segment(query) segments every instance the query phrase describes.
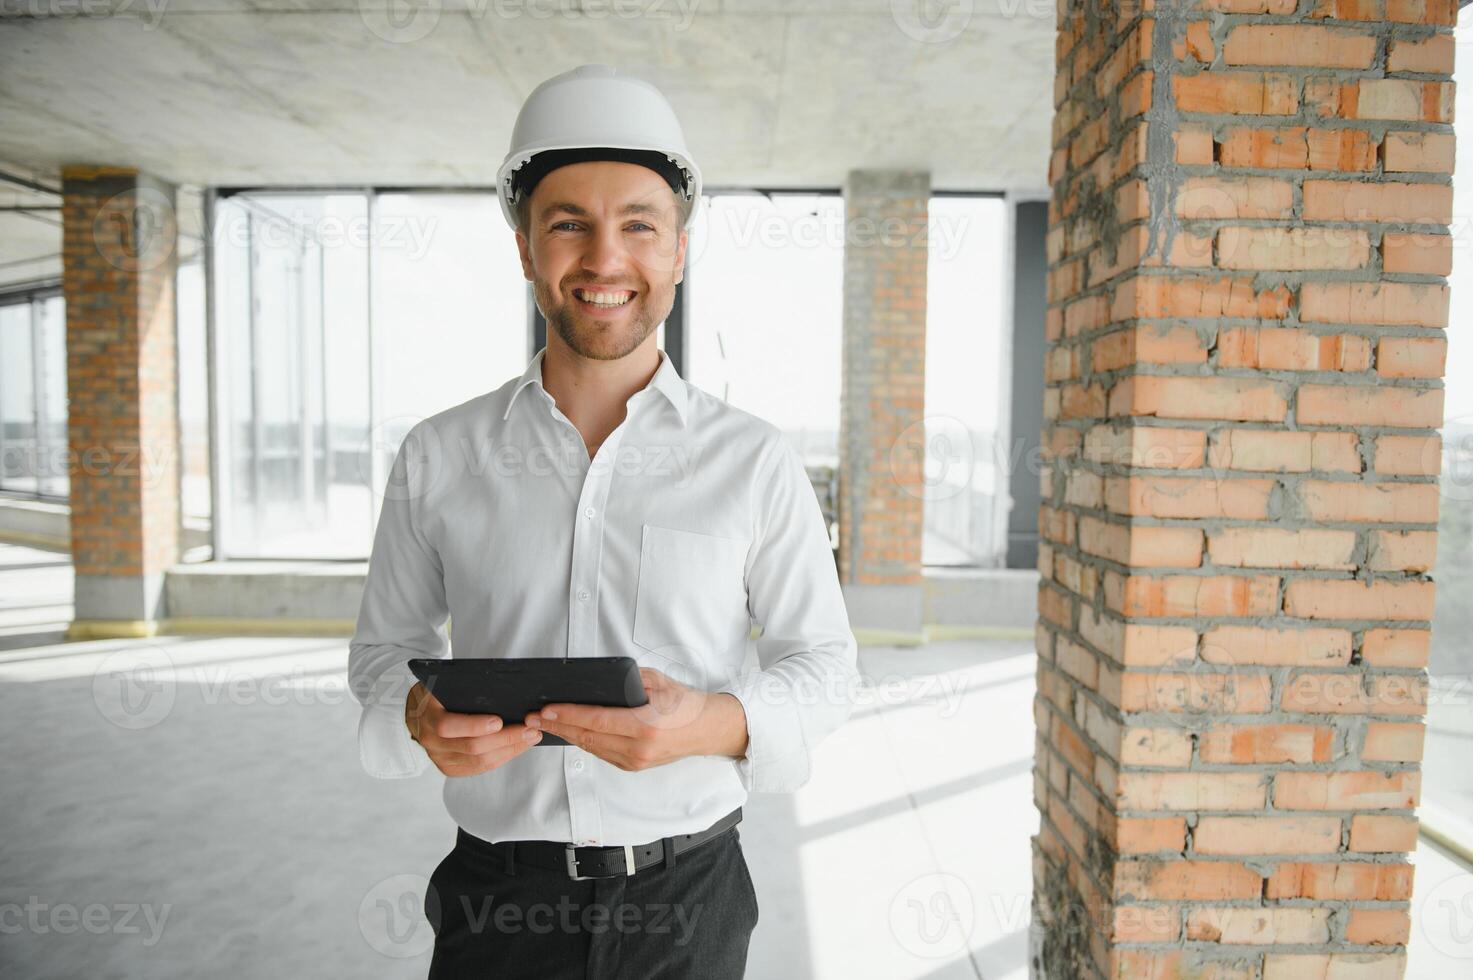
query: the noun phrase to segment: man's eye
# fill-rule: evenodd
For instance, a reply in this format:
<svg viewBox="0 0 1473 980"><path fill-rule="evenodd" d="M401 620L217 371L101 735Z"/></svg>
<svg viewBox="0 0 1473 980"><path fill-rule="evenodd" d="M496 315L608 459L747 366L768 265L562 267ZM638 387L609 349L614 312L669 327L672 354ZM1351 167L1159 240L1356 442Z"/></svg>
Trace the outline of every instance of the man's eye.
<svg viewBox="0 0 1473 980"><path fill-rule="evenodd" d="M554 230L566 226L571 226L576 227L576 223L569 221L563 221L565 222L560 222L552 226Z"/></svg>
<svg viewBox="0 0 1473 980"><path fill-rule="evenodd" d="M642 228L647 229L652 231L655 230L652 226L646 223L638 222L631 225L631 228Z"/></svg>

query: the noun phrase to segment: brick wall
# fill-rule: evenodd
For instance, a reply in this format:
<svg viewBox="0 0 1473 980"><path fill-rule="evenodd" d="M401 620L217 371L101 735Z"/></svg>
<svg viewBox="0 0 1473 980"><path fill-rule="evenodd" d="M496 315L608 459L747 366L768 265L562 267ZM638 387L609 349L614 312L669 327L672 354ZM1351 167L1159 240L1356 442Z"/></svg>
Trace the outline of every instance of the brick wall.
<svg viewBox="0 0 1473 980"><path fill-rule="evenodd" d="M160 613L162 573L178 559L178 438L174 296L177 234L173 188L120 168L73 167L63 170L63 278L67 323L72 555L76 574L76 619L80 622L154 620Z"/></svg>
<svg viewBox="0 0 1473 980"><path fill-rule="evenodd" d="M1082 978L1396 978L1404 974L1421 758L1435 550L1451 222L1453 3L1246 0L1114 6L1061 3L1051 180L1045 414L1035 796L1042 822L1035 844L1035 976Z"/></svg>
<svg viewBox="0 0 1473 980"><path fill-rule="evenodd" d="M843 186L846 212L839 492L840 500L839 571L856 625L883 624L903 632L918 632L921 625L921 553L923 510L924 390L929 174L923 171L853 171Z"/></svg>

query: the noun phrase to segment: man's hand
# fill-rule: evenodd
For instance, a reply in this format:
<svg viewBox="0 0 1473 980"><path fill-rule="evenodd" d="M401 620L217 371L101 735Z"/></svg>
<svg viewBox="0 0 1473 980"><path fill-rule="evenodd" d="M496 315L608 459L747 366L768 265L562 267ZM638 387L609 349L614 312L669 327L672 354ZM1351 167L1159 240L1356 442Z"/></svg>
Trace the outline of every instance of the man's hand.
<svg viewBox="0 0 1473 980"><path fill-rule="evenodd" d="M541 741L541 733L520 724L504 725L497 715L450 713L421 683L417 683L406 698L405 719L412 738L423 746L431 760L441 772L450 777L477 775L499 767Z"/></svg>
<svg viewBox="0 0 1473 980"><path fill-rule="evenodd" d="M546 730L628 772L663 765L688 756L713 755L741 758L747 751L746 713L737 697L726 693L713 694L683 685L657 669L641 668L640 673L650 703L636 708L608 707L566 703L550 704L526 717L526 728Z"/></svg>

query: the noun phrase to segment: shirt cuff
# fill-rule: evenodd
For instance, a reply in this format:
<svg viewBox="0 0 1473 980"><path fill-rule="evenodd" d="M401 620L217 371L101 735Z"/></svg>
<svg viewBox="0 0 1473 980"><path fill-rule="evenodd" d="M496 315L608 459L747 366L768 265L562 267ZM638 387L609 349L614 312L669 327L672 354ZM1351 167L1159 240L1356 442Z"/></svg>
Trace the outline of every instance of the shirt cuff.
<svg viewBox="0 0 1473 980"><path fill-rule="evenodd" d="M391 667L381 674L364 706L359 727L359 743L361 763L368 774L377 778L404 778L418 775L428 767L430 759L423 749L411 736L404 715L407 694L418 681L405 662Z"/></svg>
<svg viewBox="0 0 1473 980"><path fill-rule="evenodd" d="M799 712L801 707L781 679L763 671L756 671L744 675L721 688L717 693L730 693L742 703L747 722L748 742L745 757L735 760L737 773L747 792L783 793L795 791L808 781L810 774L810 752L805 740Z"/></svg>

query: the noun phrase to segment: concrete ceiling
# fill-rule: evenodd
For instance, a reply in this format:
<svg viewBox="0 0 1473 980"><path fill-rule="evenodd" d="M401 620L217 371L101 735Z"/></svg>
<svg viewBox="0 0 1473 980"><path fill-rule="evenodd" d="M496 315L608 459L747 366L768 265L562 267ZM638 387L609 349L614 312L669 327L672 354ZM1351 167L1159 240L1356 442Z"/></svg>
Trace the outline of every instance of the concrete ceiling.
<svg viewBox="0 0 1473 980"><path fill-rule="evenodd" d="M55 187L61 166L71 163L130 165L184 185L492 185L520 102L540 80L584 62L602 62L633 71L658 85L674 103L708 186L837 187L856 166L929 168L935 188L1037 192L1046 187L1053 67L1053 0L963 0L948 4L902 0L299 0L0 0L0 166ZM10 211L0 213L0 271L47 226Z"/></svg>

